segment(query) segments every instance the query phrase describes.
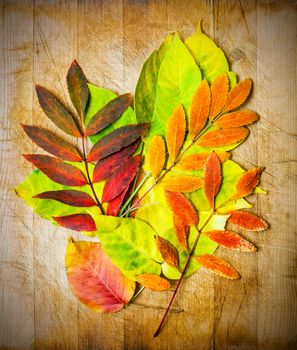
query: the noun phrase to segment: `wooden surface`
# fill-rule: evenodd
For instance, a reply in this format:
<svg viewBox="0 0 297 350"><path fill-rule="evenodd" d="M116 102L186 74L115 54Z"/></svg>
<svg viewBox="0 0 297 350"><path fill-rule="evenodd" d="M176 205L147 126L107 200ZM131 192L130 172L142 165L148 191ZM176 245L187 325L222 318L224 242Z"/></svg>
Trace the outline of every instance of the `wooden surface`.
<svg viewBox="0 0 297 350"><path fill-rule="evenodd" d="M110 1L72 0L1 1L1 120L0 158L1 164L0 187L1 191L0 296L0 349L7 349L192 349L297 349L296 294L296 88L296 29L297 15L295 1L185 1L152 1L138 0ZM240 78L251 77L254 82L254 91L249 106L259 112L262 121L251 127L251 137L235 152L234 159L247 167L254 165L266 166L262 184L270 193L266 196L259 196L255 203L255 210L269 221L271 229L263 233L245 235L259 247L259 252L253 256L219 250L216 254L226 258L238 268L243 278L238 282L225 281L201 270L184 283L162 334L155 340L152 335L163 313L172 292L156 294L145 291L132 306L114 315L96 314L79 303L70 291L64 271L64 256L68 232L57 228L33 214L23 201L15 196L13 189L32 169L22 158L20 154L37 150L22 134L19 123L45 122L34 92L34 83L39 83L61 93L61 97L66 96L65 75L72 59L77 58L91 82L121 92L133 91L143 62L153 49L157 47L168 32L178 29L184 38L193 32L199 18L203 19L203 28L225 51L235 71Z"/></svg>

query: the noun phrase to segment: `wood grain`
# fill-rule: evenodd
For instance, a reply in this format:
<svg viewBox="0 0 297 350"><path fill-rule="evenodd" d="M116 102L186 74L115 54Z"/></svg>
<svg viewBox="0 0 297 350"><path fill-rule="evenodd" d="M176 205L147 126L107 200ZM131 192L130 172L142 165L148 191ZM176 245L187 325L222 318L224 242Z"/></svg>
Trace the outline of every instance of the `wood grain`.
<svg viewBox="0 0 297 350"><path fill-rule="evenodd" d="M2 167L0 179L1 202L0 289L0 349L212 349L293 349L297 348L296 255L296 59L297 9L294 1L234 0L215 1L173 0L102 0L18 1L2 1L1 14L1 58L0 62L1 86L1 129L0 158ZM245 234L260 250L253 256L219 249L216 254L231 262L241 272L242 280L234 282L226 281L201 270L184 283L163 330L156 340L152 336L173 291L154 293L146 291L129 307L114 315L96 314L77 301L70 291L64 268L64 256L69 232L63 228L58 229L38 217L13 193L13 188L31 171L31 166L22 160L21 153L33 152L37 149L22 133L18 123L34 123L54 129L50 122L45 122L34 92L34 83L40 83L56 93L70 105L65 82L66 73L72 59L77 58L92 83L115 90L120 93L133 92L142 64L148 55L157 47L168 32L179 30L183 38L190 35L195 29L198 19L203 19L203 30L217 41L224 50L240 80L250 76L254 83L254 91L248 107L260 113L261 121L251 127L251 137L234 152L234 159L247 168L256 165L267 167L261 184L269 191L267 196L258 196L254 209L270 223L271 229L265 232Z"/></svg>

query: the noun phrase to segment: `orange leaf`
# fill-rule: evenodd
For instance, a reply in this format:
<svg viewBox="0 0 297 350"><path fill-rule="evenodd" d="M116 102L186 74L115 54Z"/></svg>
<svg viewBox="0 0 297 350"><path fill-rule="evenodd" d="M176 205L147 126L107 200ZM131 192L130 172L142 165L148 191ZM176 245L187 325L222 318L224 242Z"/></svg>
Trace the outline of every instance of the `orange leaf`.
<svg viewBox="0 0 297 350"><path fill-rule="evenodd" d="M261 218L254 214L249 212L243 211L232 211L228 221L236 226L241 229L251 231L261 231L265 230L269 227L268 223Z"/></svg>
<svg viewBox="0 0 297 350"><path fill-rule="evenodd" d="M249 134L249 130L247 128L243 127L238 127L240 128L219 129L211 131L203 135L197 142L199 146L206 147L216 147L227 146L235 144L245 139L246 139Z"/></svg>
<svg viewBox="0 0 297 350"><path fill-rule="evenodd" d="M220 161L216 153L214 152L213 152L206 161L204 177L204 188L205 194L211 208L213 209L214 208L215 200L214 202L215 197L218 193L220 188L222 179L221 170L221 166Z"/></svg>
<svg viewBox="0 0 297 350"><path fill-rule="evenodd" d="M165 146L163 138L160 136L155 135L152 139L151 141L149 150L148 155L148 159L151 172L153 177L156 178L158 177L164 166L165 162Z"/></svg>
<svg viewBox="0 0 297 350"><path fill-rule="evenodd" d="M255 188L258 184L260 180L261 173L263 172L264 168L257 167L252 169L251 169L242 175L239 179L236 186L236 192L234 196L231 198L234 199L241 198L247 196L253 192Z"/></svg>
<svg viewBox="0 0 297 350"><path fill-rule="evenodd" d="M211 86L211 97L210 114L209 118L212 122L214 120L216 116L220 113L225 104L227 98L229 87L229 81L228 77L226 73L223 73L217 77L214 81Z"/></svg>
<svg viewBox="0 0 297 350"><path fill-rule="evenodd" d="M193 192L203 187L203 179L193 176L180 176L178 177L169 177L163 180L162 182L162 186L166 191L179 192Z"/></svg>
<svg viewBox="0 0 297 350"><path fill-rule="evenodd" d="M189 132L192 139L194 139L204 126L207 120L209 114L211 97L210 89L206 80L203 80L199 86L193 97L190 111L189 128Z"/></svg>
<svg viewBox="0 0 297 350"><path fill-rule="evenodd" d="M211 153L209 152L201 152L203 153L194 154L183 157L176 167L177 169L186 170L199 170L203 169L204 166L207 159ZM216 152L219 158L222 163L229 159L231 155L227 152L223 151L220 151Z"/></svg>
<svg viewBox="0 0 297 350"><path fill-rule="evenodd" d="M244 252L253 252L257 251L257 248L251 243L242 238L241 236L231 231L217 230L212 230L214 231L205 232L203 233L213 241L226 248L227 248Z"/></svg>
<svg viewBox="0 0 297 350"><path fill-rule="evenodd" d="M165 193L167 201L168 204L175 216L177 216L181 222L185 225L192 225L197 226L199 221L198 215L194 207L184 195L180 193L166 191Z"/></svg>
<svg viewBox="0 0 297 350"><path fill-rule="evenodd" d="M175 160L182 146L184 139L185 135L186 127L185 113L182 105L178 105L175 109L170 119L168 120L166 132L166 139L168 151L171 160Z"/></svg>
<svg viewBox="0 0 297 350"><path fill-rule="evenodd" d="M170 287L171 286L169 281L157 275L151 274L140 274L138 275L137 276L137 282L138 282L144 286L146 288L150 290L157 291L161 291L169 289Z"/></svg>
<svg viewBox="0 0 297 350"><path fill-rule="evenodd" d="M241 277L240 276L236 270L228 263L224 260L220 258L207 254L204 255L195 257L198 262L205 268L208 269L222 277L232 279L238 279Z"/></svg>
<svg viewBox="0 0 297 350"><path fill-rule="evenodd" d="M188 251L188 239L190 226L189 225L185 225L182 220L178 215L173 214L173 218L175 233L178 240L182 248L186 251Z"/></svg>
<svg viewBox="0 0 297 350"><path fill-rule="evenodd" d="M242 110L244 111L238 111L226 114L220 117L215 123L216 126L222 128L231 128L243 126L251 124L259 119L259 115L256 113L252 111L246 110Z"/></svg>
<svg viewBox="0 0 297 350"><path fill-rule="evenodd" d="M155 236L156 242L157 247L160 253L165 262L171 266L175 267L179 270L179 259L178 252L174 245L173 245L167 240L159 236Z"/></svg>
<svg viewBox="0 0 297 350"><path fill-rule="evenodd" d="M246 79L240 82L232 88L227 97L227 98L223 112L227 112L232 110L238 107L244 103L249 95L252 87L252 80L250 79Z"/></svg>

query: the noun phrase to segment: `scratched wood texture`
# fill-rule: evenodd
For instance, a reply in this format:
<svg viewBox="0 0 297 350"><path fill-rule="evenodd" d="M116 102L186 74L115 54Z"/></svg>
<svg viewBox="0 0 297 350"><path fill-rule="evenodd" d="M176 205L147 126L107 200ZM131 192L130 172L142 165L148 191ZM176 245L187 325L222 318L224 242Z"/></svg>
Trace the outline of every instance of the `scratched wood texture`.
<svg viewBox="0 0 297 350"><path fill-rule="evenodd" d="M122 1L65 1L22 0L18 1L1 1L1 89L0 189L1 193L0 296L0 349L199 349L297 349L296 294L296 98L296 32L297 14L295 1L185 1L126 0ZM199 18L203 20L203 28L225 51L235 71L240 78L251 77L254 82L254 91L249 106L259 112L262 121L251 127L251 135L246 143L234 152L234 159L246 167L257 165L266 166L262 184L270 193L254 200L255 210L269 221L271 229L264 233L245 235L259 247L259 252L251 256L219 249L216 254L229 260L241 271L242 279L236 282L221 279L203 271L198 272L184 283L163 332L156 340L152 336L173 291L158 294L145 291L132 306L114 315L96 314L79 303L70 291L64 271L64 254L69 232L53 226L35 215L13 192L13 188L31 171L31 167L21 158L22 153L36 151L36 147L26 139L20 129L19 122L44 124L44 120L34 92L34 83L41 83L66 98L65 74L73 58L77 58L91 82L121 92L133 91L143 62L153 49L157 47L168 32L178 30L184 36L192 34Z"/></svg>

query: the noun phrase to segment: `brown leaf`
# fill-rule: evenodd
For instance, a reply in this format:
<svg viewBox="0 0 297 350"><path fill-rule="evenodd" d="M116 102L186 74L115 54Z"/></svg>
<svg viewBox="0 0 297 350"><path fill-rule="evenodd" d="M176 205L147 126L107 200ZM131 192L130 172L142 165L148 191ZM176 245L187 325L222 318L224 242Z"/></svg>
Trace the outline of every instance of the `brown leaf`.
<svg viewBox="0 0 297 350"><path fill-rule="evenodd" d="M252 80L250 79L246 79L240 82L231 89L227 97L227 99L224 107L223 112L228 112L238 107L244 103L249 95L252 87Z"/></svg>
<svg viewBox="0 0 297 350"><path fill-rule="evenodd" d="M251 124L259 119L259 118L258 114L252 111L246 110L241 110L243 111L238 111L226 114L225 114L218 119L215 123L216 126L220 128L230 128L239 127Z"/></svg>
<svg viewBox="0 0 297 350"><path fill-rule="evenodd" d="M167 240L159 236L155 236L156 244L159 251L162 257L166 263L178 269L179 269L179 257L178 252L174 245L173 245Z"/></svg>
<svg viewBox="0 0 297 350"><path fill-rule="evenodd" d="M64 160L72 161L74 162L78 162L82 160L82 158L77 149L72 145L56 136L56 135L46 129L40 127L21 124L24 130L29 137L34 142L40 147L46 151Z"/></svg>
<svg viewBox="0 0 297 350"><path fill-rule="evenodd" d="M119 96L109 102L93 116L88 125L85 132L86 136L94 135L108 126L118 119L127 109L132 101L133 97L130 93L128 93Z"/></svg>
<svg viewBox="0 0 297 350"><path fill-rule="evenodd" d="M163 139L161 136L155 135L152 139L150 145L148 155L149 166L153 177L157 178L161 172L164 166L165 162L165 144Z"/></svg>
<svg viewBox="0 0 297 350"><path fill-rule="evenodd" d="M262 231L268 229L269 226L268 223L261 218L254 214L249 212L243 211L233 211L231 212L230 213L230 217L228 218L228 222L231 223L237 227L244 230L253 231Z"/></svg>
<svg viewBox="0 0 297 350"><path fill-rule="evenodd" d="M210 89L206 80L203 80L200 84L198 88L193 97L190 111L189 128L189 132L192 139L194 139L202 129L206 122L209 115L210 107L211 96Z"/></svg>
<svg viewBox="0 0 297 350"><path fill-rule="evenodd" d="M171 160L174 161L179 153L184 141L186 128L185 112L181 104L175 108L171 117L168 121L166 131L166 139L168 152Z"/></svg>
<svg viewBox="0 0 297 350"><path fill-rule="evenodd" d="M209 117L210 121L213 121L218 114L220 113L226 102L229 88L229 81L227 73L223 73L217 77L214 81L211 86L211 96L210 113Z"/></svg>
<svg viewBox="0 0 297 350"><path fill-rule="evenodd" d="M189 225L185 225L178 215L175 215L173 212L173 218L175 233L178 240L183 250L188 251L188 239L190 227Z"/></svg>
<svg viewBox="0 0 297 350"><path fill-rule="evenodd" d="M265 168L258 167L251 169L242 175L241 176L238 181L236 185L236 192L234 196L232 196L232 199L236 199L241 198L247 196L253 192L255 188L258 184L260 180L261 175L264 169Z"/></svg>
<svg viewBox="0 0 297 350"><path fill-rule="evenodd" d="M212 153L207 160L205 165L204 180L204 188L205 194L211 208L214 209L215 205L215 197L218 193L221 185L222 180L221 167L220 161L216 153L212 151Z"/></svg>
<svg viewBox="0 0 297 350"><path fill-rule="evenodd" d="M245 139L246 139L249 134L249 130L247 128L243 127L237 127L239 128L220 129L214 130L209 132L205 134L199 139L197 143L199 146L206 147L219 147L232 145L237 143Z"/></svg>
<svg viewBox="0 0 297 350"><path fill-rule="evenodd" d="M170 287L171 286L169 281L157 275L151 274L141 274L137 275L137 282L138 282L144 286L146 288L153 291L161 291L169 289Z"/></svg>
<svg viewBox="0 0 297 350"><path fill-rule="evenodd" d="M124 199L128 191L130 186L128 185L124 190L124 191L110 201L108 203L106 211L106 215L113 216L117 216L119 212Z"/></svg>
<svg viewBox="0 0 297 350"><path fill-rule="evenodd" d="M94 221L91 215L87 214L74 214L70 215L57 217L53 217L53 218L58 224L59 225L75 231L79 231L91 232L96 231L96 226Z"/></svg>
<svg viewBox="0 0 297 350"><path fill-rule="evenodd" d="M164 190L174 192L193 192L203 187L203 179L193 176L181 176L177 177L168 177L164 179L161 183Z"/></svg>
<svg viewBox="0 0 297 350"><path fill-rule="evenodd" d="M257 248L251 243L246 240L239 235L231 231L217 230L212 230L214 231L205 232L203 233L213 241L226 248L227 248L244 252L256 252Z"/></svg>
<svg viewBox="0 0 297 350"><path fill-rule="evenodd" d="M81 137L81 133L73 117L57 99L47 90L41 86L36 85L36 90L39 102L40 105L44 112L51 121L62 130L68 134L75 137Z"/></svg>
<svg viewBox="0 0 297 350"><path fill-rule="evenodd" d="M94 201L91 197L91 196L84 192L73 190L59 190L55 191L46 191L34 196L33 198L46 199L55 200L62 203L72 206L79 207L91 207L97 205Z"/></svg>
<svg viewBox="0 0 297 350"><path fill-rule="evenodd" d="M207 254L204 255L195 257L196 259L204 268L208 269L222 277L232 279L238 279L241 277L240 276L236 270L228 263L224 260L220 258Z"/></svg>
<svg viewBox="0 0 297 350"><path fill-rule="evenodd" d="M203 169L206 161L209 156L210 156L211 152L203 152L201 153L188 155L182 158L180 162L177 164L176 168L182 170L199 170ZM218 156L221 162L222 163L229 159L231 155L230 153L223 151L215 151Z"/></svg>
<svg viewBox="0 0 297 350"><path fill-rule="evenodd" d="M77 168L72 165L68 164L61 160L56 158L44 155L38 154L33 155L31 154L23 154L24 158L32 163L53 181L63 185L70 186L80 186L84 185L88 183L83 173Z"/></svg>

